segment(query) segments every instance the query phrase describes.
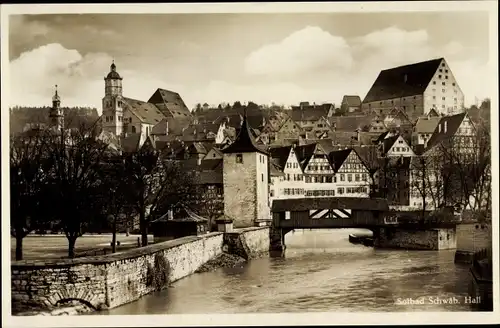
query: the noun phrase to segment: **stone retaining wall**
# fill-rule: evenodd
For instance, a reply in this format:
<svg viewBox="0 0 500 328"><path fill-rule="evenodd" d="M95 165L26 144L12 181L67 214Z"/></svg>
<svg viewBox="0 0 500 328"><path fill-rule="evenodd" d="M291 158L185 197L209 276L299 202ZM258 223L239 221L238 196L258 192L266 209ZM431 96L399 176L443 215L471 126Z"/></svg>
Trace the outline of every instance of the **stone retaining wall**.
<svg viewBox="0 0 500 328"><path fill-rule="evenodd" d="M424 250L456 249L456 233L455 229L446 229L442 228L438 229L417 230L398 228L379 228L374 231L374 246L380 248L400 248Z"/></svg>
<svg viewBox="0 0 500 328"><path fill-rule="evenodd" d="M68 303L73 303L75 308L84 307L94 310L113 308L134 301L156 289L155 284L151 283L151 272L155 270L155 258L163 257L168 265L167 274L169 283L192 274L208 261L222 254L225 244L229 248L228 253L242 256L246 259L255 258L269 251L269 227L252 227L228 233L216 232L201 236L189 236L115 254L64 260L40 261L19 261L11 263L11 285L13 314L18 309L37 307L39 314L51 314L57 306L56 312L69 312L61 309ZM45 312L39 308L46 308Z"/></svg>
<svg viewBox="0 0 500 328"><path fill-rule="evenodd" d="M169 265L168 280L172 282L195 272L199 267L212 258L222 253L223 233L216 232L201 236L191 236L148 246L120 253L100 256L47 262L41 261L23 261L13 262L11 266L12 273L11 277L12 303L13 310L27 306L34 305L50 307L57 306L62 301L68 301L75 300L94 309L112 308L136 300L142 296L153 291L155 287L148 282L148 263L153 268L155 257L158 253L164 256Z"/></svg>
<svg viewBox="0 0 500 328"><path fill-rule="evenodd" d="M227 249L228 253L237 255L246 259L256 258L268 253L270 245L269 227L253 227L249 228L238 229L232 232L224 233L224 244L227 245Z"/></svg>

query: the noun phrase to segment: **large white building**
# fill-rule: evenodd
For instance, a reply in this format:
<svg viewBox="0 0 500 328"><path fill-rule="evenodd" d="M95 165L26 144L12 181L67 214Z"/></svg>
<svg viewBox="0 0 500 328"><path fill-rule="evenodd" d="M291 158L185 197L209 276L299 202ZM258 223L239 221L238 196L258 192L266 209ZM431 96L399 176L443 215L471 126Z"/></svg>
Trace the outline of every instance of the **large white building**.
<svg viewBox="0 0 500 328"><path fill-rule="evenodd" d="M386 114L396 107L401 109L413 120L428 113L433 109L441 115L453 115L464 111L464 95L450 67L444 58L439 58L433 60L382 70L367 94L363 101L362 110L367 113Z"/></svg>

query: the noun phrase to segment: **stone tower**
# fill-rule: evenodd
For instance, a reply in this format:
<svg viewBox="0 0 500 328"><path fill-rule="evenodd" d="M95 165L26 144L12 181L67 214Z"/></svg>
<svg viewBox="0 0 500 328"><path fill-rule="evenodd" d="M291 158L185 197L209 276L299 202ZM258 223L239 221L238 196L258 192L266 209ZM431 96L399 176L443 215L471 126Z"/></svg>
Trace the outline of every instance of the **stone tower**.
<svg viewBox="0 0 500 328"><path fill-rule="evenodd" d="M244 115L242 124L239 132L234 142L222 150L223 154L223 174L224 196L224 214L234 220L234 225L236 228L247 227L264 224L270 221L269 195L268 190L269 186L268 181L269 177L268 172L268 167L269 155L264 146L257 143L248 125L246 115Z"/></svg>
<svg viewBox="0 0 500 328"><path fill-rule="evenodd" d="M105 81L105 95L102 101L103 110L102 119L102 123L103 131L110 132L117 136L122 134L123 130L123 121L122 82L122 78L116 70L116 66L113 61L110 67L110 71L104 79Z"/></svg>
<svg viewBox="0 0 500 328"><path fill-rule="evenodd" d="M50 124L55 130L60 131L64 128L64 115L63 111L60 106L61 102L60 96L58 95L57 84L55 87L55 93L53 97L52 98L52 106L50 110L49 115Z"/></svg>

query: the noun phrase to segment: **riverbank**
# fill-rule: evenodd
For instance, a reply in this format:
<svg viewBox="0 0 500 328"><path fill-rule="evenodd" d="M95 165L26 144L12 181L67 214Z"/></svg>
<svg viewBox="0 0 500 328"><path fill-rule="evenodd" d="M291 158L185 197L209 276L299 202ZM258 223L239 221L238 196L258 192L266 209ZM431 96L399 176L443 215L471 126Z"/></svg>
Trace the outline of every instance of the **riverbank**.
<svg viewBox="0 0 500 328"><path fill-rule="evenodd" d="M190 236L151 245L126 251L120 253L63 260L16 261L11 263L11 280L12 308L14 315L27 315L20 309L34 309L30 313L43 313L47 315L76 314L80 311L95 311L114 308L137 300L143 296L162 289L174 282L201 270L212 270L222 266L237 265L260 254L264 254L269 249L269 227L253 227L233 231L229 233L216 232L198 236ZM76 303L76 308L67 306L69 301Z"/></svg>
<svg viewBox="0 0 500 328"><path fill-rule="evenodd" d="M199 269L194 272L197 273L209 272L214 271L220 268L232 268L240 266L240 267L244 265L247 261L246 259L237 255L226 253L222 253L222 254L202 265Z"/></svg>

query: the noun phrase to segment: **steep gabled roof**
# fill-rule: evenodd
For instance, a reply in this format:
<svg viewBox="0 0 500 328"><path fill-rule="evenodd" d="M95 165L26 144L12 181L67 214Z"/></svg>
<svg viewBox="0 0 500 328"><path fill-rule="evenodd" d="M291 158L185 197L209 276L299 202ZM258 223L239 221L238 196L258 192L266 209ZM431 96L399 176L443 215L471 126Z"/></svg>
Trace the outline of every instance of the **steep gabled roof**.
<svg viewBox="0 0 500 328"><path fill-rule="evenodd" d="M434 132L437 126L441 119L441 117L436 117L432 116L430 117L424 116L426 117L419 117L415 125L415 132L418 133L429 133L429 134Z"/></svg>
<svg viewBox="0 0 500 328"><path fill-rule="evenodd" d="M258 152L263 154L268 155L268 151L266 150L264 145L258 144L253 135L247 122L246 114L245 115L240 129L238 134L233 142L228 146L221 151L224 153L239 153Z"/></svg>
<svg viewBox="0 0 500 328"><path fill-rule="evenodd" d="M169 90L158 88L148 101L148 102L156 105L165 116L182 117L192 117L191 113L178 93Z"/></svg>
<svg viewBox="0 0 500 328"><path fill-rule="evenodd" d="M444 141L454 136L462 123L467 114L465 113L461 113L455 115L442 117L439 122L427 144L427 150L433 147L439 143ZM438 129L441 125L441 130Z"/></svg>
<svg viewBox="0 0 500 328"><path fill-rule="evenodd" d="M143 123L156 125L165 117L159 110L155 105L142 101L130 98L123 97L123 102L126 106L125 107L129 110Z"/></svg>
<svg viewBox="0 0 500 328"><path fill-rule="evenodd" d="M276 164L279 168L283 169L285 166L291 151L292 147L293 146L284 146L282 147L274 147L270 148L269 152L270 152L271 161Z"/></svg>
<svg viewBox="0 0 500 328"><path fill-rule="evenodd" d="M349 155L353 150L352 148L348 148L346 149L333 151L328 154L328 158L335 172L337 172L341 167Z"/></svg>
<svg viewBox="0 0 500 328"><path fill-rule="evenodd" d="M406 65L384 70L382 70L367 94L363 102L364 103L417 95L423 94L444 58L440 58L427 61Z"/></svg>
<svg viewBox="0 0 500 328"><path fill-rule="evenodd" d="M310 144L300 145L295 147L294 150L300 165L303 170L307 167L307 165L314 154L317 147L317 143L312 143Z"/></svg>
<svg viewBox="0 0 500 328"><path fill-rule="evenodd" d="M357 95L344 95L342 102L343 106L344 104L350 107L360 107L362 102L360 97Z"/></svg>
<svg viewBox="0 0 500 328"><path fill-rule="evenodd" d="M270 163L269 168L269 173L271 177L283 176L285 175L281 170L281 169L277 167L274 163Z"/></svg>

